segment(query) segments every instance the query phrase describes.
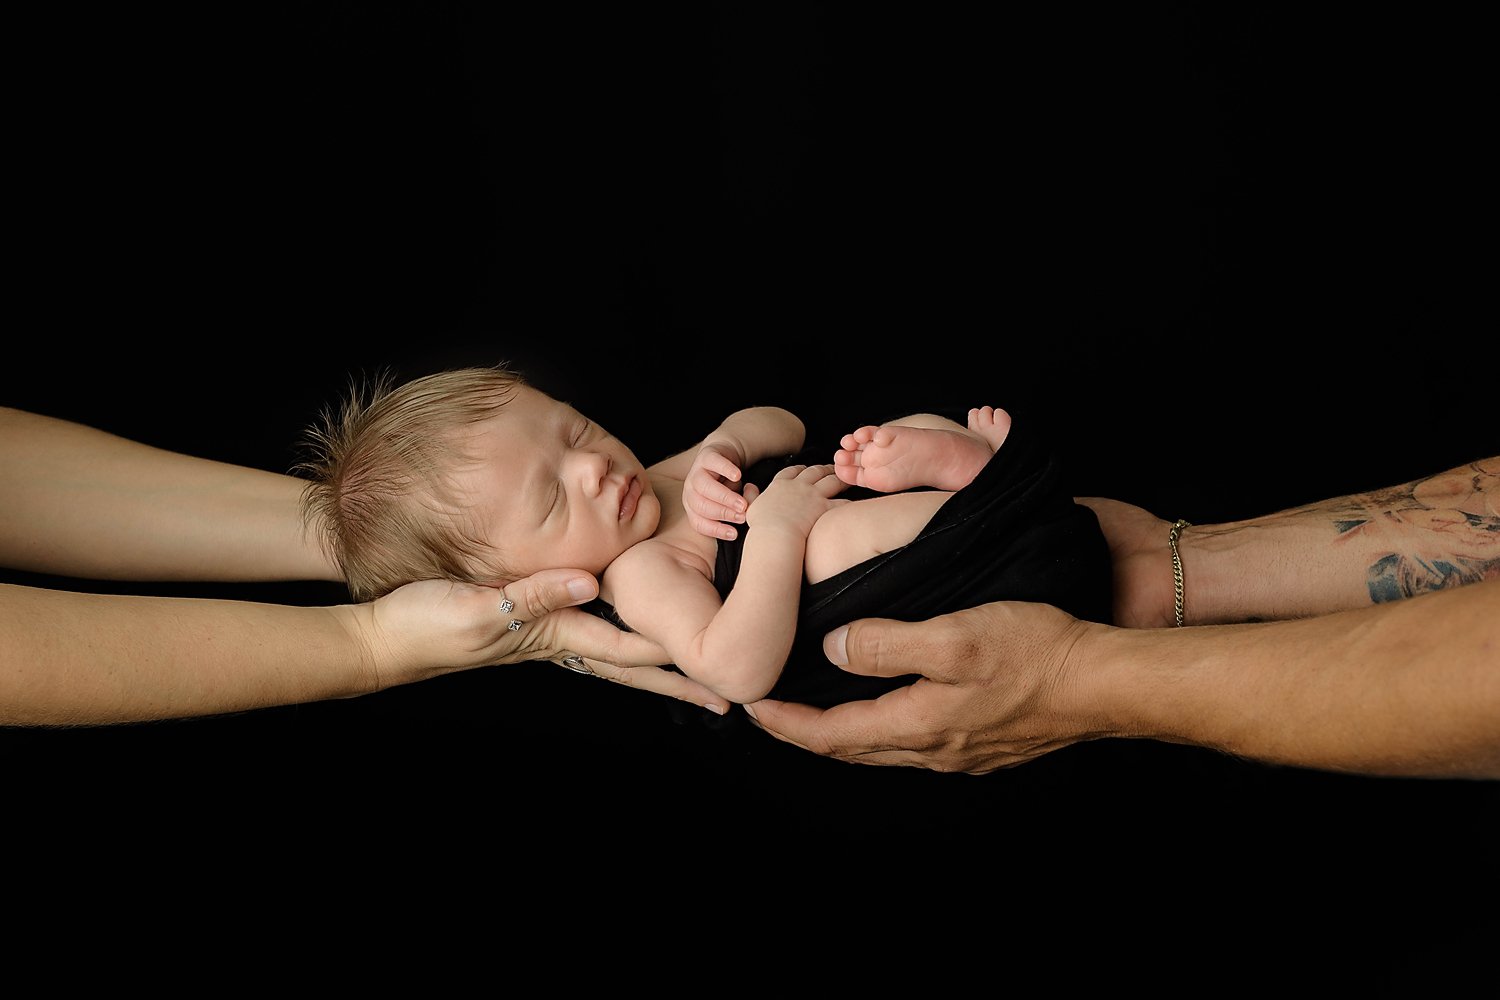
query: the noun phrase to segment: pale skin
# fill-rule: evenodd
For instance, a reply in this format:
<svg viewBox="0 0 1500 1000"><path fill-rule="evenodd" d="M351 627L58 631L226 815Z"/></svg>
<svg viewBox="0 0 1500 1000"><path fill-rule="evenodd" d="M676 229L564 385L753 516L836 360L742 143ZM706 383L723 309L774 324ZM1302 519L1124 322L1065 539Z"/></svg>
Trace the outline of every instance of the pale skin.
<svg viewBox="0 0 1500 1000"><path fill-rule="evenodd" d="M1133 505L1101 498L1080 499L1095 511L1110 545L1116 583L1115 626L1078 621L1054 607L1003 601L912 624L869 618L830 633L823 644L830 661L856 674L921 676L914 684L878 698L826 709L764 700L746 708L762 728L778 738L824 755L852 761L978 774L1018 765L1063 747L1098 738L1148 738L1203 747L1266 763L1371 775L1500 779L1500 497L1500 458L1489 458L1384 491L1347 496L1230 524L1189 527L1181 538L1188 628L1171 628L1173 591L1166 522Z"/></svg>
<svg viewBox="0 0 1500 1000"><path fill-rule="evenodd" d="M469 445L477 461L454 479L478 528L516 573L563 561L600 573L601 595L633 630L658 642L681 671L724 699L721 708L762 699L778 679L794 640L801 588L912 539L952 492L937 490L872 498L856 502L838 499L857 454L881 435L904 434L903 462L928 477L967 482L992 454L1010 428L1005 412L982 407L967 427L934 415L914 415L894 431L863 428L849 435L832 465L792 466L780 471L762 492L735 489L744 469L764 458L796 452L803 446L804 426L794 414L772 406L736 411L694 448L645 468L623 443L568 405L528 387L520 387L497 415L478 425ZM739 575L727 598L721 600L713 581L717 539L733 536L732 522L750 525Z"/></svg>
<svg viewBox="0 0 1500 1000"><path fill-rule="evenodd" d="M502 615L494 588L436 581L413 583L369 604L299 607L241 601L91 594L17 585L0 585L0 726L74 726L152 721L356 696L462 669L584 654L611 680L696 703L712 700L705 688L659 665L667 662L660 647L575 608L598 595L597 581L579 569L556 569L513 582L503 592L518 608ZM340 580L333 563L304 529L300 479L158 449L73 422L0 407L0 564L31 572L109 580L210 581ZM529 622L519 633L505 627L517 613Z"/></svg>

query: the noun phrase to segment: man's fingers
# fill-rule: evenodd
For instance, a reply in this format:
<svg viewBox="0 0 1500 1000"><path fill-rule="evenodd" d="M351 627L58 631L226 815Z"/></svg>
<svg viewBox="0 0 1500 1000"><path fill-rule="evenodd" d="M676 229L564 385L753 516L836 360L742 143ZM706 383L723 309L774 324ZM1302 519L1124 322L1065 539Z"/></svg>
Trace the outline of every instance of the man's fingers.
<svg viewBox="0 0 1500 1000"><path fill-rule="evenodd" d="M746 712L757 726L777 739L815 753L826 755L830 752L826 739L822 734L820 723L827 711L808 705L767 699L744 706Z"/></svg>
<svg viewBox="0 0 1500 1000"><path fill-rule="evenodd" d="M916 674L941 679L933 669L940 659L930 651L942 651L941 638L935 639L934 621L923 623L921 628L913 628L911 624L888 619L862 619L824 635L823 646L824 654L830 661L848 672L870 676L895 677Z"/></svg>
<svg viewBox="0 0 1500 1000"><path fill-rule="evenodd" d="M823 709L799 703L765 700L746 706L746 711L759 727L778 739L819 755L866 763L895 763L876 755L893 748L885 744L873 742L872 734L892 725L892 703L884 700L890 695L871 701L855 701Z"/></svg>

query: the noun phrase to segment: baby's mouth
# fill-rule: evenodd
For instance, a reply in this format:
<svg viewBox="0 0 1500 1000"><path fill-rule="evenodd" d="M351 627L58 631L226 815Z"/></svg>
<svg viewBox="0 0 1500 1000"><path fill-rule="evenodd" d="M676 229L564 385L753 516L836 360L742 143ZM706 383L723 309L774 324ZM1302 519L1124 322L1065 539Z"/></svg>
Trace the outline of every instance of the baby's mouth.
<svg viewBox="0 0 1500 1000"><path fill-rule="evenodd" d="M617 519L623 521L630 519L637 510L642 491L642 485L639 477L632 477L621 500Z"/></svg>

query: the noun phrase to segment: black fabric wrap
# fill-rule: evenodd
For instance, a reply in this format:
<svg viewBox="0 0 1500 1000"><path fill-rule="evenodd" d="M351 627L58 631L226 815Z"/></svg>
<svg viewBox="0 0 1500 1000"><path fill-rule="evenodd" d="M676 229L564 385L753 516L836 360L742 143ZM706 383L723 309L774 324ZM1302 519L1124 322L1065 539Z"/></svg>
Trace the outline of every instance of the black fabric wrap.
<svg viewBox="0 0 1500 1000"><path fill-rule="evenodd" d="M848 673L831 664L822 652L823 635L835 628L866 616L916 621L994 601L1015 600L1053 604L1081 619L1109 622L1112 596L1110 562L1106 543L1093 511L1074 502L1064 485L1056 461L1039 434L1017 420L1004 443L974 481L950 498L910 544L856 565L831 578L803 588L796 637L787 664L770 697L825 707L853 700L870 699L913 681L915 677L875 678ZM764 488L778 470L790 464L830 463L833 447L826 446L752 465L743 479ZM739 538L719 545L714 584L723 597L735 583L749 525L739 525ZM689 713L710 723L718 717L680 702L674 714ZM880 494L852 486L840 495L851 500ZM603 613L617 622L606 604Z"/></svg>

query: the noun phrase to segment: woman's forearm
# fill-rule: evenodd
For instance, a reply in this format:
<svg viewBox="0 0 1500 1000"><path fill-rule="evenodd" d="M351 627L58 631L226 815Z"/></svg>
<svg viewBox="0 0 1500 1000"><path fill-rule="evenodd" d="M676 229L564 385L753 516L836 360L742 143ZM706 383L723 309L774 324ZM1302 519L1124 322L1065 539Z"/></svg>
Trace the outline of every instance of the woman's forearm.
<svg viewBox="0 0 1500 1000"><path fill-rule="evenodd" d="M1075 648L1072 662L1083 704L1104 710L1095 728L1111 735L1143 737L1207 747L1262 762L1377 775L1500 778L1500 578L1387 605L1340 612L1302 620L1154 630L1093 627Z"/></svg>
<svg viewBox="0 0 1500 1000"><path fill-rule="evenodd" d="M1245 521L1190 527L1183 532L1180 545L1185 587L1185 618L1190 625L1296 618L1392 601L1500 576L1500 456L1476 462L1389 489L1341 497Z"/></svg>
<svg viewBox="0 0 1500 1000"><path fill-rule="evenodd" d="M358 607L310 608L232 601L85 594L0 584L0 725L24 726L94 725L192 717L365 694L382 686L382 675L352 616L362 613Z"/></svg>
<svg viewBox="0 0 1500 1000"><path fill-rule="evenodd" d="M291 476L189 456L148 446L79 424L0 407L0 467L8 471L0 483L0 565L29 571L97 579L224 581L341 580L334 565L320 547L316 532L305 531L300 501L302 482Z"/></svg>

